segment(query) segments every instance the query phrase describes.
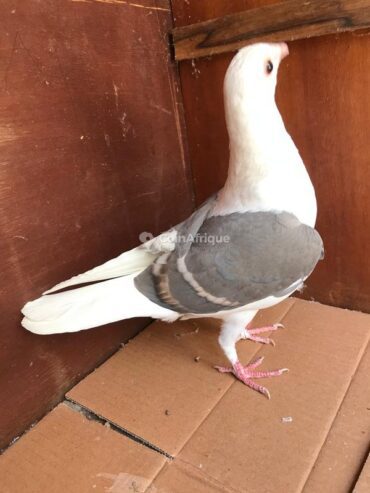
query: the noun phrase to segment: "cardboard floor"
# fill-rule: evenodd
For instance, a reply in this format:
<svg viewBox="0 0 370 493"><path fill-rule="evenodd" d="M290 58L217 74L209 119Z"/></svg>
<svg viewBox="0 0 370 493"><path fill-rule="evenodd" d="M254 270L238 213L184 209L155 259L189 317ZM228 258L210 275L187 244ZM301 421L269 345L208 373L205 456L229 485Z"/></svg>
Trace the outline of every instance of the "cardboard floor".
<svg viewBox="0 0 370 493"><path fill-rule="evenodd" d="M247 388L228 374L219 374L212 366L227 363L217 343L218 321L207 319L169 324L155 322L70 391L62 403L0 456L0 493L56 492L163 493L275 493L370 492L370 458L366 462L370 446L370 315L338 309L295 299L290 299L280 305L259 313L254 321L254 327L282 321L286 328L273 334L277 347L263 346L247 341L238 342L238 352L243 364L264 354L266 370L289 366L290 372L280 377L263 381L271 392L271 401Z"/></svg>

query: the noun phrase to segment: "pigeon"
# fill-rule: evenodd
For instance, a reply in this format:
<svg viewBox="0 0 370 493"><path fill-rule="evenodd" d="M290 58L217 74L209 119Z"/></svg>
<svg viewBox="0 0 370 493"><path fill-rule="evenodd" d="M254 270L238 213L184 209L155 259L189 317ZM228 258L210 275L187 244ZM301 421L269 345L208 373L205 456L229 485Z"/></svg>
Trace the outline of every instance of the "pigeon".
<svg viewBox="0 0 370 493"><path fill-rule="evenodd" d="M36 334L45 334L80 331L119 320L142 316L169 322L181 319L212 317L222 320L219 343L231 367L215 367L222 373L231 373L247 386L270 398L269 390L254 380L282 375L287 369L259 371L262 357L244 367L237 356L236 343L243 339L265 344L273 344L273 340L260 334L281 328L281 324L251 329L250 323L258 311L279 303L301 288L323 255L323 242L315 227L317 206L314 188L296 146L287 131L275 101L275 94L279 64L290 53L286 43L258 43L241 48L229 64L224 81L224 100L230 152L228 176L224 187L200 206L189 218L160 235L87 272L60 283L23 307L23 327Z"/></svg>

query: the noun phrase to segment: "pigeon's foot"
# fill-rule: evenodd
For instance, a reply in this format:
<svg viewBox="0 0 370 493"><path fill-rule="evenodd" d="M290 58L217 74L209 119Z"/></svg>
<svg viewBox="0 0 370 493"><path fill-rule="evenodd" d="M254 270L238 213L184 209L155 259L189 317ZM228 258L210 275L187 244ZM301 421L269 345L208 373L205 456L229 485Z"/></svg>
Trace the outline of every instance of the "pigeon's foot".
<svg viewBox="0 0 370 493"><path fill-rule="evenodd" d="M261 337L257 335L266 332L275 331L281 328L284 328L284 324L279 323L269 326L268 326L257 328L252 329L247 326L242 337L244 339L248 339L258 343L275 345L275 344L274 340L267 337Z"/></svg>
<svg viewBox="0 0 370 493"><path fill-rule="evenodd" d="M260 357L255 361L245 366L244 366L238 361L234 364L232 368L222 367L216 366L215 368L222 373L233 373L235 377L241 381L246 385L252 389L257 391L264 395L270 400L270 394L268 389L254 382L252 379L265 378L273 377L281 375L289 370L285 368L277 370L271 371L262 372L253 370L262 364L264 357Z"/></svg>

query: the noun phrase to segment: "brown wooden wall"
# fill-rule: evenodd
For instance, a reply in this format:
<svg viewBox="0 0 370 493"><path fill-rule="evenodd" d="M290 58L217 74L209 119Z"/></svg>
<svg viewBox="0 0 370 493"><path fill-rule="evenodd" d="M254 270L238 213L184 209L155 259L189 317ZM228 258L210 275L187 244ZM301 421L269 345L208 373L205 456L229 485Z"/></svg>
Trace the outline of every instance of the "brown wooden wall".
<svg viewBox="0 0 370 493"><path fill-rule="evenodd" d="M0 2L0 253L1 269L0 304L0 448L21 432L56 402L73 383L111 353L123 341L144 326L146 320L137 320L72 335L38 336L26 332L20 325L20 309L23 304L57 282L97 265L138 244L138 234L143 231L158 233L188 215L192 208L192 198L181 138L181 108L175 69L169 58L167 36L172 20L167 0L137 0L132 6L125 2L46 0L8 1Z"/></svg>
<svg viewBox="0 0 370 493"><path fill-rule="evenodd" d="M284 61L280 71L277 100L288 129L300 150L315 186L319 206L318 227L326 246L326 257L309 280L304 296L332 305L370 312L370 263L367 258L370 241L370 81L370 37L369 32L360 34L344 34L294 42L290 44L291 55ZM189 147L197 204L223 185L226 176L228 161L228 143L223 113L222 96L223 77L232 54L228 54L200 60L180 62L180 69ZM235 12L278 2L265 0L172 0L175 26L183 26Z"/></svg>

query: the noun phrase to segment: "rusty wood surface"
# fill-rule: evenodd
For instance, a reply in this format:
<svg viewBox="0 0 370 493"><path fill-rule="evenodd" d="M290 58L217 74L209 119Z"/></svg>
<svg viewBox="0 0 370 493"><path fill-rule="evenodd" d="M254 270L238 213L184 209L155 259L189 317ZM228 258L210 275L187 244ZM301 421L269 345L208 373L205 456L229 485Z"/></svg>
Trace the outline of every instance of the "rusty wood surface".
<svg viewBox="0 0 370 493"><path fill-rule="evenodd" d="M175 28L173 34L176 60L182 60L208 56L235 50L248 44L263 41L275 42L280 41L289 41L366 28L370 28L370 0L289 0L282 3L262 6L258 8L238 12L198 23Z"/></svg>
<svg viewBox="0 0 370 493"><path fill-rule="evenodd" d="M85 2L58 0L25 0L21 2L11 0L0 3L1 30L0 35L0 251L1 273L0 296L0 449L58 401L66 390L148 322L139 319L79 333L53 336L37 336L22 330L20 309L26 301L39 296L42 291L58 282L91 268L138 244L140 232L146 231L157 234L186 217L192 211L192 197L183 147L181 109L175 65L170 60L167 38L172 22L167 0L152 1L138 0L135 5L119 2Z"/></svg>

